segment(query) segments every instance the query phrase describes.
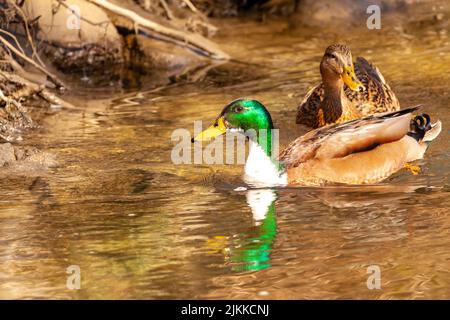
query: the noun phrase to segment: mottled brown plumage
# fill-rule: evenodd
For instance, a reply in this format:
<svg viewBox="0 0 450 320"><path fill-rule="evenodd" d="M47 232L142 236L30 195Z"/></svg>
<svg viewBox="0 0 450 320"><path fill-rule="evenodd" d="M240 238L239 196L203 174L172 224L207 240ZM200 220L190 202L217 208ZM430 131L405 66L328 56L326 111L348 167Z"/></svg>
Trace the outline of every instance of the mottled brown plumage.
<svg viewBox="0 0 450 320"><path fill-rule="evenodd" d="M296 122L302 124L315 128L334 123L340 123L372 114L399 110L400 106L398 100L378 69L362 57L358 57L355 64L353 64L350 50L345 45L332 45L326 50L321 62L321 66L322 82L310 90L298 107ZM344 81L340 80L342 77L341 69L333 67L334 56L340 65L349 65L354 66L355 76L364 87L364 89L356 90L351 90Z"/></svg>

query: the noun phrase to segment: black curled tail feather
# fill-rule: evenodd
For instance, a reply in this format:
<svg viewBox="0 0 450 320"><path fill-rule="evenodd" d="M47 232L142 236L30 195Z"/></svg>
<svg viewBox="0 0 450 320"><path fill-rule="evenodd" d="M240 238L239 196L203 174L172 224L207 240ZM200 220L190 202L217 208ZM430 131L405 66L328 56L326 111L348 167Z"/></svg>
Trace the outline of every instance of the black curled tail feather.
<svg viewBox="0 0 450 320"><path fill-rule="evenodd" d="M432 128L431 123L431 119L429 115L424 113L415 117L411 120L410 126L410 130L411 131L406 134L412 137L418 141L422 141L427 131L428 131Z"/></svg>

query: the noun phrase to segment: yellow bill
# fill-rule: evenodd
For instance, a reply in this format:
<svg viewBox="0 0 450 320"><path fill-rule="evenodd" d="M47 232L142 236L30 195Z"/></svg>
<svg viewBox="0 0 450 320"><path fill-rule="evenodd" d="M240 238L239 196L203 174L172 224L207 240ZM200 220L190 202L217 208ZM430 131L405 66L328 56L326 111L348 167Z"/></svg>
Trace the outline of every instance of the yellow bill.
<svg viewBox="0 0 450 320"><path fill-rule="evenodd" d="M215 138L225 133L227 129L225 125L222 117L220 117L209 127L205 130L203 131L195 137L194 141L207 141Z"/></svg>
<svg viewBox="0 0 450 320"><path fill-rule="evenodd" d="M363 85L357 78L355 74L353 64L351 67L345 66L344 67L344 72L341 76L344 82L351 90L355 91L359 91L360 89L364 90L365 89Z"/></svg>

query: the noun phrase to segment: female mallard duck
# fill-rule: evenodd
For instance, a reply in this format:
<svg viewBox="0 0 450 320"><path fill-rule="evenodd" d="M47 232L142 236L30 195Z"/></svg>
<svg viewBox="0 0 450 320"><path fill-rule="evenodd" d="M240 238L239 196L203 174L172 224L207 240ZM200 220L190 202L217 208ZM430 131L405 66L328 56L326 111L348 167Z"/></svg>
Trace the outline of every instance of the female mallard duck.
<svg viewBox="0 0 450 320"><path fill-rule="evenodd" d="M332 125L314 130L296 139L281 153L278 159L272 158L272 119L266 108L259 101L238 99L228 104L210 127L195 137L193 141L202 141L217 137L229 131L236 131L244 133L249 136L250 144L249 154L245 166L245 181L258 185L289 185L293 184L310 185L318 185L326 183L367 184L381 181L405 166L410 162L422 158L430 142L437 137L441 130L440 120L431 126L429 115L418 116L411 121L411 113L419 108L415 107L384 114L374 115L340 124ZM252 136L247 134L249 132L257 133Z"/></svg>
<svg viewBox="0 0 450 320"><path fill-rule="evenodd" d="M371 114L399 110L399 103L395 95L378 69L362 57L357 58L355 65L353 65L351 52L346 45L335 44L328 47L321 61L320 68L322 83L311 89L298 107L296 119L296 123L316 128L326 125L358 119Z"/></svg>

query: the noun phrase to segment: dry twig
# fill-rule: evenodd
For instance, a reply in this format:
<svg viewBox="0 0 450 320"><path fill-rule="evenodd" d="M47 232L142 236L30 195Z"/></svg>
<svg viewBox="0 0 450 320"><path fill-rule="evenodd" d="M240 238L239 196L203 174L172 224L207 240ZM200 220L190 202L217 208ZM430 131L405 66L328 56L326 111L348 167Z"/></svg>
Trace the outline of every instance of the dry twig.
<svg viewBox="0 0 450 320"><path fill-rule="evenodd" d="M29 29L29 22L25 14L21 8L21 7L16 4L14 0L7 0L7 2L11 4L19 15L21 16L24 25L28 40L33 52L32 57L35 57L38 63L43 67L45 67L45 65L38 54L31 33Z"/></svg>
<svg viewBox="0 0 450 320"><path fill-rule="evenodd" d="M200 12L198 10L193 4L190 0L183 0L183 1L191 10L192 11L195 13L196 13Z"/></svg>
<svg viewBox="0 0 450 320"><path fill-rule="evenodd" d="M1 42L10 50L15 54L23 59L27 62L35 67L48 76L51 81L59 88L66 87L62 81L57 78L59 77L57 77L40 65L17 49L10 43L4 38L0 35L0 42Z"/></svg>

